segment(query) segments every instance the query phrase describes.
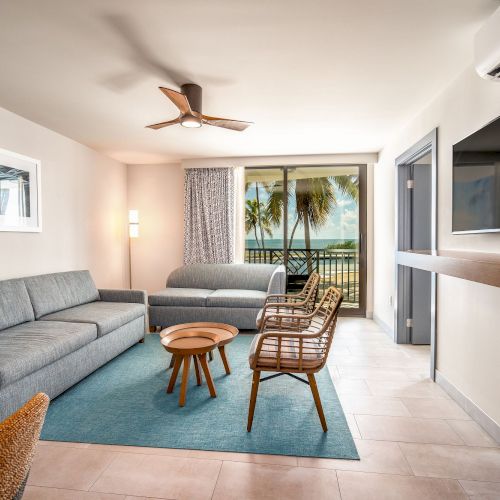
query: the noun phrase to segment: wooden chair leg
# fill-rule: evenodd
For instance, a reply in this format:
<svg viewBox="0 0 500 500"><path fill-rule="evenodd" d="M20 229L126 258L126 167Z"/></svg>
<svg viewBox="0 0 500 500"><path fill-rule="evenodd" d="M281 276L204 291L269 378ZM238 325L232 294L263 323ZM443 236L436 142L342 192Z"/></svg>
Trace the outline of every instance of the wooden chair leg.
<svg viewBox="0 0 500 500"><path fill-rule="evenodd" d="M231 374L231 372L229 364L225 353L225 346L221 346L218 348L225 370L225 371L227 375Z"/></svg>
<svg viewBox="0 0 500 500"><path fill-rule="evenodd" d="M186 354L183 358L183 370L181 387L179 401L179 406L184 407L185 403L189 373L190 362L191 356ZM178 355L177 358L181 358Z"/></svg>
<svg viewBox="0 0 500 500"><path fill-rule="evenodd" d="M154 326L150 325L149 328L149 332L152 333L156 332L157 329L156 326Z"/></svg>
<svg viewBox="0 0 500 500"><path fill-rule="evenodd" d="M201 377L200 369L199 365L199 361L197 356L193 356L193 360L195 368L196 377L197 385L200 386L202 382Z"/></svg>
<svg viewBox="0 0 500 500"><path fill-rule="evenodd" d="M253 375L250 402L248 417L247 428L247 432L251 431L256 403L258 391L260 380L260 371L254 371Z"/></svg>
<svg viewBox="0 0 500 500"><path fill-rule="evenodd" d="M216 392L212 377L210 371L207 361L207 359L206 354L203 354L199 355L199 360L204 373L207 384L209 391L211 397L216 397Z"/></svg>
<svg viewBox="0 0 500 500"><path fill-rule="evenodd" d="M175 356L175 361L169 383L167 389L166 393L172 393L174 388L175 384L181 364L182 358L181 356Z"/></svg>
<svg viewBox="0 0 500 500"><path fill-rule="evenodd" d="M316 407L321 423L324 432L327 432L328 429L324 413L315 377L313 373L308 373L307 375L310 386L312 392Z"/></svg>

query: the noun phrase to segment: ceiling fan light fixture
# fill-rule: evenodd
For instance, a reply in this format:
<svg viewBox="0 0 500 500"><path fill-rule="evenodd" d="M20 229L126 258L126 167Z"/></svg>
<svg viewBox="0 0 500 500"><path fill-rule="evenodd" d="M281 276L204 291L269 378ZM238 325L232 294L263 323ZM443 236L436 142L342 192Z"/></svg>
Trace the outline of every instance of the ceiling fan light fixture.
<svg viewBox="0 0 500 500"><path fill-rule="evenodd" d="M198 128L202 126L201 119L197 118L196 116L190 115L186 115L182 117L181 116L180 123L183 127L190 128Z"/></svg>

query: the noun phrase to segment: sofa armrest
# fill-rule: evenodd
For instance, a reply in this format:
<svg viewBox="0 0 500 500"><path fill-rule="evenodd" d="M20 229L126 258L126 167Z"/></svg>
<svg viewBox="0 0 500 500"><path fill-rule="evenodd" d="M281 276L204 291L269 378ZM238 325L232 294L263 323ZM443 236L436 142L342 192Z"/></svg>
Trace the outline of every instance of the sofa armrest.
<svg viewBox="0 0 500 500"><path fill-rule="evenodd" d="M145 305L144 316L144 323L145 334L147 334L149 329L148 300L147 290L110 289L99 289L100 300L107 302L139 303Z"/></svg>
<svg viewBox="0 0 500 500"><path fill-rule="evenodd" d="M267 293L273 295L278 294L282 294L285 292L286 284L286 269L284 265L281 265L276 268L271 277L268 287Z"/></svg>
<svg viewBox="0 0 500 500"><path fill-rule="evenodd" d="M136 303L144 304L147 307L148 301L147 292L144 290L111 289L110 289L99 289L100 301L113 302Z"/></svg>

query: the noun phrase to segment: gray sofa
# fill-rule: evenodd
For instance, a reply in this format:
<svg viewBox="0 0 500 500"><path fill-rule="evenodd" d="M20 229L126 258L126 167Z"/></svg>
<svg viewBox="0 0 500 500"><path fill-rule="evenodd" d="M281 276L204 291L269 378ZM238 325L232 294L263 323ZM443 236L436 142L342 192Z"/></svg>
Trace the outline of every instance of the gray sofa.
<svg viewBox="0 0 500 500"><path fill-rule="evenodd" d="M147 325L147 295L144 291L126 290L97 290L89 271L73 271L0 281L0 421L20 407L37 392L43 391L52 399L134 344L144 338Z"/></svg>
<svg viewBox="0 0 500 500"><path fill-rule="evenodd" d="M149 309L150 325L155 326L166 327L181 323L205 321L228 323L240 329L255 329L257 314L264 304L268 293L284 293L286 284L286 272L284 266L268 264L194 264L178 268L169 275L165 289L149 296Z"/></svg>

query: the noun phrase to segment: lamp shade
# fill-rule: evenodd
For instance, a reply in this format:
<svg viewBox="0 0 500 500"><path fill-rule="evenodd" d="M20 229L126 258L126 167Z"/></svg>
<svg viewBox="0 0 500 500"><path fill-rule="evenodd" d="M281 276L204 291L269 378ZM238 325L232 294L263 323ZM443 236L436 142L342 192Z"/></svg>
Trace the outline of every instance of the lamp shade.
<svg viewBox="0 0 500 500"><path fill-rule="evenodd" d="M130 223L129 226L129 237L132 238L138 238L139 236L139 224L135 223Z"/></svg>

